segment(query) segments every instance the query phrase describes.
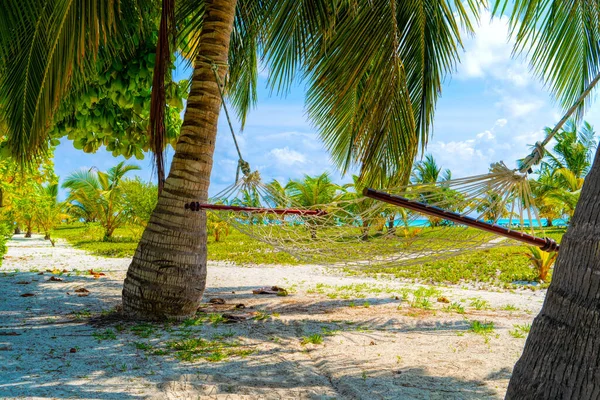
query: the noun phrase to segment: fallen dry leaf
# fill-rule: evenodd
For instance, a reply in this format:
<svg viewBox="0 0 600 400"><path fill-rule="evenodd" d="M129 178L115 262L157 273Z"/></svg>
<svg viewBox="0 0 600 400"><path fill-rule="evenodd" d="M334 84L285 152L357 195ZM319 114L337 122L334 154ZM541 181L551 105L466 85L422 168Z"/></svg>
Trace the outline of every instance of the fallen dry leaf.
<svg viewBox="0 0 600 400"><path fill-rule="evenodd" d="M0 336L19 336L20 334L16 332L0 332Z"/></svg>
<svg viewBox="0 0 600 400"><path fill-rule="evenodd" d="M97 279L102 276L105 276L105 274L101 272L97 272L92 269L91 268L88 272L96 279Z"/></svg>
<svg viewBox="0 0 600 400"><path fill-rule="evenodd" d="M12 350L12 347L11 347L7 345L8 346L4 346L0 347L0 351L8 351Z"/></svg>
<svg viewBox="0 0 600 400"><path fill-rule="evenodd" d="M50 281L62 282L63 280L62 278L58 278L54 276L52 276L47 280Z"/></svg>
<svg viewBox="0 0 600 400"><path fill-rule="evenodd" d="M16 284L27 285L25 284L29 284L32 282L28 281L20 281L16 282Z"/></svg>
<svg viewBox="0 0 600 400"><path fill-rule="evenodd" d="M25 293L20 295L22 297L31 297L36 295L32 293Z"/></svg>
<svg viewBox="0 0 600 400"><path fill-rule="evenodd" d="M70 351L70 353L76 353L77 351L77 349L75 348L71 348Z"/></svg>
<svg viewBox="0 0 600 400"><path fill-rule="evenodd" d="M75 289L75 292L78 293L89 293L89 289L88 291L87 289L82 287L83 288L79 288Z"/></svg>
<svg viewBox="0 0 600 400"><path fill-rule="evenodd" d="M85 297L89 296L89 293L78 293L77 296L80 297Z"/></svg>
<svg viewBox="0 0 600 400"><path fill-rule="evenodd" d="M258 289L252 290L253 294L274 294L280 296L287 296L288 294L287 290L283 288L276 286L273 286L269 287L263 287Z"/></svg>
<svg viewBox="0 0 600 400"><path fill-rule="evenodd" d="M254 317L254 313L247 313L245 314L223 314L224 322L227 323L233 323L245 321L253 318Z"/></svg>
<svg viewBox="0 0 600 400"><path fill-rule="evenodd" d="M224 299L220 298L213 298L209 300L210 305L211 304L224 304L226 303Z"/></svg>
<svg viewBox="0 0 600 400"><path fill-rule="evenodd" d="M53 274L58 274L62 273L62 271L56 268L55 268L51 270L49 269L48 269L45 271Z"/></svg>

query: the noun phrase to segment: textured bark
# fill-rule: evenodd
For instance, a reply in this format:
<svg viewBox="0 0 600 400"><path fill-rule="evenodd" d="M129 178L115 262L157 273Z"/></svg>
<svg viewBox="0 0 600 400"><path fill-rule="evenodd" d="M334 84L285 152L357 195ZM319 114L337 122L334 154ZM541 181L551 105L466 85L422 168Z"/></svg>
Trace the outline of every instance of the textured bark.
<svg viewBox="0 0 600 400"><path fill-rule="evenodd" d="M183 208L186 202L195 201L206 202L207 198L221 101L209 59L220 65L219 72L223 82L236 4L236 0L206 0L203 27L200 39L199 57L195 62L192 83L180 136L169 173L155 209L143 234L128 271L123 290L123 308L125 313L135 318L156 320L168 318L183 319L195 313L202 297L206 282L206 215L202 212L188 212Z"/></svg>
<svg viewBox="0 0 600 400"><path fill-rule="evenodd" d="M506 397L508 399L600 399L600 194L600 154L597 153L593 167L585 182L575 214L562 241L551 284L541 311L534 321L521 357L515 366Z"/></svg>

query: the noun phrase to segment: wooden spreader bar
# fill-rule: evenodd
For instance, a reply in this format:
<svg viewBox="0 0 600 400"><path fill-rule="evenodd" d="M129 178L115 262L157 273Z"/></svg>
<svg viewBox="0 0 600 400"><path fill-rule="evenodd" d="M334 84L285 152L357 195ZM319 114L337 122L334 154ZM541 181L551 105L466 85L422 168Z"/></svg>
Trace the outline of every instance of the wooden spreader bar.
<svg viewBox="0 0 600 400"><path fill-rule="evenodd" d="M199 211L203 209L240 212L261 213L270 213L280 215L289 215L293 214L300 215L312 215L319 216L328 214L322 210L312 210L290 209L267 208L257 207L232 206L228 205L221 205L195 202L185 203L185 209L188 209L192 211Z"/></svg>
<svg viewBox="0 0 600 400"><path fill-rule="evenodd" d="M363 189L363 195L367 197L415 211L420 213L437 217L457 223L496 234L502 236L513 239L538 247L543 251L554 252L559 252L559 244L551 238L542 238L519 232L508 229L496 224L487 223L468 216L464 216L457 213L441 209L441 208L412 200L400 196L394 195L368 188Z"/></svg>

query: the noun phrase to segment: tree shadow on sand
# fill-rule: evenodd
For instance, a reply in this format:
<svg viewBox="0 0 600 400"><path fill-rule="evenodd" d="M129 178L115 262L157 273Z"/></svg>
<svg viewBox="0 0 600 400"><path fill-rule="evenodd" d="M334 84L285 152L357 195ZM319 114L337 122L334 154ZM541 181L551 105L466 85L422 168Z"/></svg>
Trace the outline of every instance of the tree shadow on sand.
<svg viewBox="0 0 600 400"><path fill-rule="evenodd" d="M400 368L385 366L378 370L368 370L349 359L329 359L318 351L316 346L302 344L303 338L318 334L326 339L347 333L343 340L371 340L370 336L380 331L391 332L417 331L439 336L469 329L467 322L414 324L409 327L392 318L370 318L359 321L325 321L312 318L322 310L348 306L344 301L312 301L308 304L283 303L293 298L264 298L247 296L247 292L253 288L243 287L209 290L207 299L229 290L237 293L226 298L227 303L246 302L250 307L235 312L250 314L250 319L234 324L226 324L214 315L222 314L209 306L194 319L181 323L148 324L125 320L114 311L120 300L121 283L87 276L57 276L61 281L50 281L50 274L18 272L0 275L0 397L28 397L126 399L143 397L179 399L234 394L251 398L301 398L312 399L329 398L402 399L441 398L474 399L498 397L482 380L461 379L453 376L434 376L420 365L404 365ZM209 349L193 353L192 361L182 361L181 348L199 338L206 342L231 343L233 349L248 350L227 355L217 363ZM75 290L83 286L90 292L81 298ZM35 296L22 297L27 292ZM381 299L366 299L374 303Z"/></svg>

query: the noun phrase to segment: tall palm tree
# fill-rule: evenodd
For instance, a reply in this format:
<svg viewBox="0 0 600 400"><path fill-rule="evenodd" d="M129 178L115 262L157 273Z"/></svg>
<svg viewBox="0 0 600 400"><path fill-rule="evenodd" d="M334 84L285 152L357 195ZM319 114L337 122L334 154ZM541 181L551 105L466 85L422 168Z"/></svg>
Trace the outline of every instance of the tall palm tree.
<svg viewBox="0 0 600 400"><path fill-rule="evenodd" d="M600 188L600 154L596 153L592 166L583 186L577 208L561 244L552 279L541 311L534 321L521 357L515 366L506 395L506 399L596 399L600 390L600 358L596 356L600 351L600 321L597 317L600 306L600 288L597 277L600 273L600 254L597 249L600 242L600 209L597 205ZM598 3L594 0L573 1L551 0L501 0L496 2L496 14L510 7L513 32L517 42L516 51L530 54L533 70L546 81L563 106L568 107L573 104L589 84L594 81L600 71L600 25L595 22L598 18ZM579 118L584 114L589 98L579 108Z"/></svg>
<svg viewBox="0 0 600 400"><path fill-rule="evenodd" d="M418 148L426 143L443 77L455 66L461 44L461 25L471 32L469 10L476 15L482 0L455 0L425 1L270 0L255 2L248 0L178 0L175 10L172 0L163 0L152 106L152 132L161 133L161 102L164 98L165 59L169 58L169 28L179 27L180 48L194 67L184 120L169 173L155 209L130 266L122 293L125 313L142 318L184 318L196 312L206 281L206 218L203 213L187 214L182 206L188 201L207 201L221 97L217 81L226 82L223 89L243 121L247 110L255 102L258 59L262 59L269 70L271 87L284 93L295 79L304 79L308 85L307 108L336 164L344 171L359 163L364 178L372 182L408 172ZM143 37L138 20L147 16L141 11L155 3L145 0L74 1L54 0L7 0L0 10L0 96L9 132L7 151L24 160L43 151L48 126L58 102L73 88L86 83L86 74L98 64L89 61L99 54L102 61L130 54L133 39ZM152 135L155 150L161 150L160 133Z"/></svg>
<svg viewBox="0 0 600 400"><path fill-rule="evenodd" d="M104 240L109 240L116 229L124 224L129 218L128 210L125 206L124 177L128 172L141 169L137 166L127 164L123 161L104 172L91 169L77 171L68 176L62 186L70 191L66 201L79 210L85 210L85 215L94 215L104 230Z"/></svg>

